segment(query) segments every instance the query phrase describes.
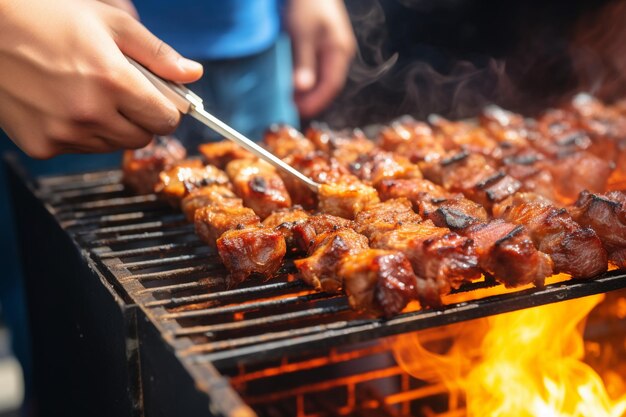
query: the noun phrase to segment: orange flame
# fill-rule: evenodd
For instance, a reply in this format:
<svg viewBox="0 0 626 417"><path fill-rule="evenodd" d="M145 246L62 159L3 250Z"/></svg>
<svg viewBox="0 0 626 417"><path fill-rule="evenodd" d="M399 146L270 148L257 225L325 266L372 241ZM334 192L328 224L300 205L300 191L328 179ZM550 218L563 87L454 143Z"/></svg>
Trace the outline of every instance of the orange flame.
<svg viewBox="0 0 626 417"><path fill-rule="evenodd" d="M460 393L464 395L468 417L620 417L626 415L626 394L617 400L611 399L600 376L589 366L582 361L584 354L583 332L587 316L596 305L602 301L603 294L509 313L449 326L446 330L452 335L452 343L443 354L441 346L426 346L421 342L424 332L399 336L394 343L393 349L396 360L403 369L418 379L444 383L453 397Z"/></svg>

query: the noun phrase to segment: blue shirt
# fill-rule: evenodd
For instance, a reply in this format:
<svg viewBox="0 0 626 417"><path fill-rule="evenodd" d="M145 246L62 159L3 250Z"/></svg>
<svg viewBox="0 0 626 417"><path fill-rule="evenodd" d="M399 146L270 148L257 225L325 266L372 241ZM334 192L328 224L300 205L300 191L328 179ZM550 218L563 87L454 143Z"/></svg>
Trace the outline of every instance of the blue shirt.
<svg viewBox="0 0 626 417"><path fill-rule="evenodd" d="M196 60L238 58L258 53L269 47L276 41L280 26L279 0L135 0L134 2L142 22L146 27L185 56Z"/></svg>

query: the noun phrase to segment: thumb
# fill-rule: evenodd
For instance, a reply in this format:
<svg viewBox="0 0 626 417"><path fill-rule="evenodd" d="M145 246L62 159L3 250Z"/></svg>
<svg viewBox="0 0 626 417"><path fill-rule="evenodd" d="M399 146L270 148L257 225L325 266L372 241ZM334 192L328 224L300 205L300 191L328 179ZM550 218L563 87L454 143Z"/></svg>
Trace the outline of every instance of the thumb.
<svg viewBox="0 0 626 417"><path fill-rule="evenodd" d="M116 43L122 52L140 63L162 78L176 82L185 83L196 81L202 76L203 69L200 63L184 58L170 46L155 36L139 22L126 14L119 18L113 28L114 35Z"/></svg>
<svg viewBox="0 0 626 417"><path fill-rule="evenodd" d="M316 56L315 43L308 37L295 37L292 39L293 45L294 73L293 75L294 81L294 85L296 92L305 92L311 90L315 85L317 81L316 70Z"/></svg>

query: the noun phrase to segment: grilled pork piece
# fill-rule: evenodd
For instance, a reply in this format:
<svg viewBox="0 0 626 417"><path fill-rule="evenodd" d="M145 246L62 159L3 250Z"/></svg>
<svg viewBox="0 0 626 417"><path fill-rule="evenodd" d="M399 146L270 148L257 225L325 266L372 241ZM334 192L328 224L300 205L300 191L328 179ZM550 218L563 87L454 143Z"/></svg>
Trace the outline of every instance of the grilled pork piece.
<svg viewBox="0 0 626 417"><path fill-rule="evenodd" d="M200 208L195 211L194 219L195 229L198 236L211 247L216 247L216 240L224 233L229 230L240 229L260 226L260 219L251 208L243 207L237 207L215 206L211 205Z"/></svg>
<svg viewBox="0 0 626 417"><path fill-rule="evenodd" d="M186 160L178 163L170 169L165 170L160 173L158 182L154 190L173 205L178 206L181 200L192 191L205 186L214 185L224 185L228 184L228 178L223 171L211 165L204 166L200 160Z"/></svg>
<svg viewBox="0 0 626 417"><path fill-rule="evenodd" d="M248 227L250 228L228 230L223 233L216 242L219 255L224 265L229 271L229 284L234 285L242 282L252 274L259 274L267 279L273 276L278 270L286 253L286 244L282 233L271 228L263 227Z"/></svg>
<svg viewBox="0 0 626 417"><path fill-rule="evenodd" d="M426 178L442 186L447 190L453 192L461 192L468 198L482 205L489 211L492 205L512 195L521 188L521 183L503 172L496 170L484 156L476 153L461 152L436 163L423 164L423 173Z"/></svg>
<svg viewBox="0 0 626 417"><path fill-rule="evenodd" d="M427 217L435 210L440 202L449 199L453 199L461 196L461 194L449 192L442 187L428 180L422 179L401 179L399 180L383 180L377 187L380 197L383 201L395 198L406 198L413 204L413 208L423 217Z"/></svg>
<svg viewBox="0 0 626 417"><path fill-rule="evenodd" d="M373 188L364 184L355 182L356 183L348 183L322 184L318 192L319 203L318 207L320 211L333 215L349 219L353 219L356 214L368 206L379 202L377 191Z"/></svg>
<svg viewBox="0 0 626 417"><path fill-rule="evenodd" d="M353 162L349 166L350 171L361 180L369 184L373 184L374 186L384 180L389 179L421 178L422 176L418 166L412 163L406 158L400 155L389 152L382 151L378 149L366 154L362 154Z"/></svg>
<svg viewBox="0 0 626 417"><path fill-rule="evenodd" d="M292 233L294 238L296 247L302 251L309 253L311 247L314 243L317 236L325 233L339 230L341 228L354 228L354 222L347 219L326 214L317 214L295 224L292 229Z"/></svg>
<svg viewBox="0 0 626 417"><path fill-rule="evenodd" d="M287 125L276 124L271 126L266 132L263 141L266 148L280 158L284 158L290 155L301 154L305 155L314 151L315 147L313 143L302 135L297 129Z"/></svg>
<svg viewBox="0 0 626 417"><path fill-rule="evenodd" d="M186 157L186 151L182 144L176 139L172 137L158 136L146 146L140 149L134 150L128 150L124 152L122 164L123 176L123 182L139 194L148 194L154 192L154 188L158 181L160 172L182 160Z"/></svg>
<svg viewBox="0 0 626 417"><path fill-rule="evenodd" d="M575 221L584 226L590 227L596 232L608 254L608 259L621 269L626 269L626 196L624 192L618 191L614 191L604 194L596 194L584 191L580 195L574 206L570 206L569 211Z"/></svg>
<svg viewBox="0 0 626 417"><path fill-rule="evenodd" d="M262 223L264 227L272 228L282 233L285 239L288 250L295 251L299 251L303 249L298 243L294 235L294 228L299 224L304 222L310 217L309 213L305 211L300 207L295 206L287 209L282 209L271 214L271 215L264 219Z"/></svg>
<svg viewBox="0 0 626 417"><path fill-rule="evenodd" d="M373 248L401 251L410 261L415 274L437 288L440 294L447 294L451 288L457 288L463 283L480 277L478 263L471 240L460 236L446 228L438 227L428 220L418 224L405 224L391 231L375 235L370 243Z"/></svg>
<svg viewBox="0 0 626 417"><path fill-rule="evenodd" d="M223 140L219 142L213 142L200 145L198 149L201 154L207 162L207 163L215 166L221 169L225 169L226 165L233 160L240 159L246 159L253 160L257 158L254 155L244 149L235 143L229 140Z"/></svg>
<svg viewBox="0 0 626 417"><path fill-rule="evenodd" d="M291 206L291 199L280 176L276 172L272 166L264 162L248 160L235 160L228 163L226 170L233 186L236 194L242 198L246 206L252 208L262 219L270 215L273 211Z"/></svg>
<svg viewBox="0 0 626 417"><path fill-rule="evenodd" d="M485 130L490 137L496 140L502 153L511 154L530 147L529 140L529 133L525 119L520 115L503 109L494 105L489 105L483 109L479 117L480 126Z"/></svg>
<svg viewBox="0 0 626 417"><path fill-rule="evenodd" d="M235 195L229 187L224 185L209 185L211 186L202 187L192 191L181 201L181 208L188 221L192 222L194 221L195 211L203 207L208 206L233 207L243 207L243 201Z"/></svg>
<svg viewBox="0 0 626 417"><path fill-rule="evenodd" d="M461 149L470 153L475 153L487 155L492 155L498 148L498 142L492 137L482 128L462 121L454 122L437 115L431 115L428 120L433 127L433 129L443 143L444 148L449 151L457 151Z"/></svg>
<svg viewBox="0 0 626 417"><path fill-rule="evenodd" d="M528 149L515 155L503 159L502 164L502 169L510 176L521 182L522 186L521 191L535 193L551 200L555 200L556 190L555 192L554 181L551 172L544 167L546 157L542 154L532 149Z"/></svg>
<svg viewBox="0 0 626 417"><path fill-rule="evenodd" d="M409 116L404 116L382 129L377 144L384 150L391 151L397 154L407 157L411 162L415 163L427 160L438 160L444 157L447 152L443 146L442 142L433 132L429 125L425 123L417 121Z"/></svg>
<svg viewBox="0 0 626 417"><path fill-rule="evenodd" d="M326 126L319 124L313 124L307 131L305 135L315 146L319 150L324 152L331 157L335 159L342 165L347 167L352 162L356 160L360 155L374 150L375 146L374 142L370 140L358 129L353 130L333 131Z"/></svg>
<svg viewBox="0 0 626 417"><path fill-rule="evenodd" d="M521 193L509 198L494 208L494 215L512 223L524 225L528 231L537 249L549 255L554 263L554 273L566 273L575 278L589 278L607 271L607 255L602 243L594 231L588 227L582 227L574 221L569 213L564 209L560 209L546 201L526 193Z"/></svg>
<svg viewBox="0 0 626 417"><path fill-rule="evenodd" d="M499 220L489 220L486 211L479 205L463 198L442 201L430 217L437 226L446 227L473 241L481 269L490 274L498 281L509 287L524 285L532 282L539 286L543 285L544 278L552 274L552 262L544 253L538 252L526 230L521 226ZM528 257L526 261L522 261L524 256Z"/></svg>
<svg viewBox="0 0 626 417"><path fill-rule="evenodd" d="M368 249L368 241L366 237L357 233L353 230L348 228L341 228L335 231L324 233L316 237L315 240L309 249L309 255L307 258L295 260L294 263L304 281L315 288L328 292L337 292L341 289L343 284L341 278L337 273L340 261L347 256L359 253Z"/></svg>
<svg viewBox="0 0 626 417"><path fill-rule="evenodd" d="M413 211L411 202L403 197L398 199L393 199L380 203L369 206L357 214L355 220L355 230L364 235L369 239L373 239L379 234L391 231L404 224L419 224L422 220L421 216Z"/></svg>
<svg viewBox="0 0 626 417"><path fill-rule="evenodd" d="M348 256L342 259L338 271L338 275L341 279L351 307L356 310L365 311L377 316L382 314L387 317L400 313L409 302L417 297L419 285L418 280L413 271L410 263L401 252L372 249L368 249L357 254ZM440 301L435 287L426 285L425 290L431 290L425 297L430 297L435 302ZM424 281L422 284L429 284Z"/></svg>

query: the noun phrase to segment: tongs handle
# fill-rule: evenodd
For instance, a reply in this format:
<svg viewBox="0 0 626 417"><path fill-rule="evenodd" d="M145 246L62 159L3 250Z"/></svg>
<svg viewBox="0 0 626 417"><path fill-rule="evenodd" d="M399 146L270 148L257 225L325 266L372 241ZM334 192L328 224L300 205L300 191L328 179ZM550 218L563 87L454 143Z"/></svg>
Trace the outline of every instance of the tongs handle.
<svg viewBox="0 0 626 417"><path fill-rule="evenodd" d="M153 73L130 57L126 56L126 59L136 68L163 94L173 103L182 114L189 114L192 110L192 106L203 108L203 100L189 89L182 85L174 82L163 79Z"/></svg>

